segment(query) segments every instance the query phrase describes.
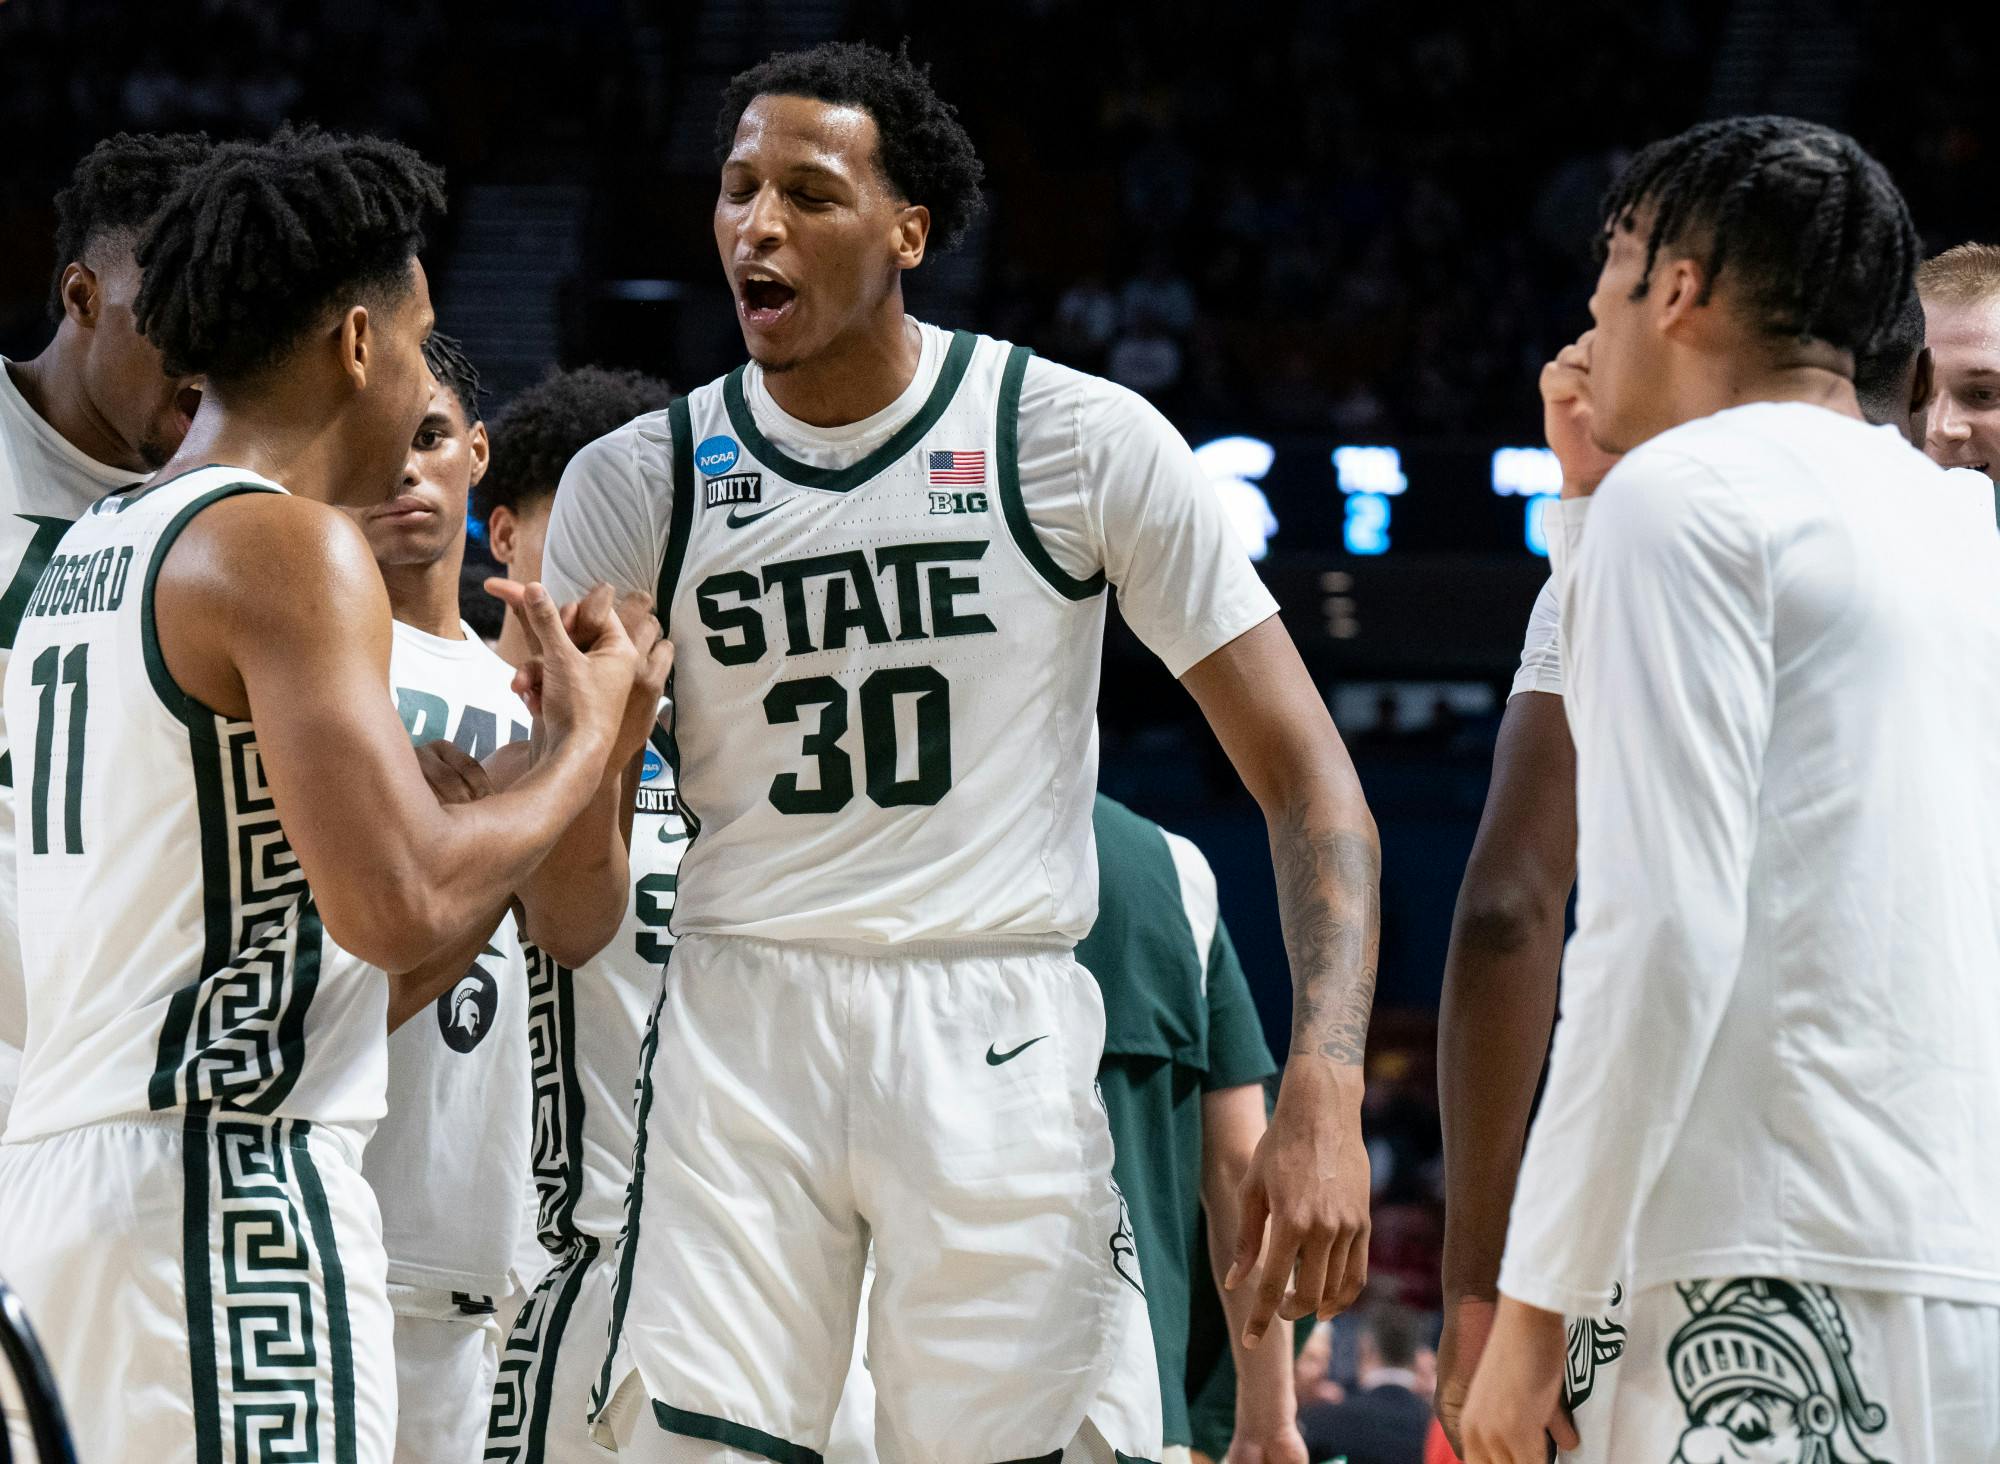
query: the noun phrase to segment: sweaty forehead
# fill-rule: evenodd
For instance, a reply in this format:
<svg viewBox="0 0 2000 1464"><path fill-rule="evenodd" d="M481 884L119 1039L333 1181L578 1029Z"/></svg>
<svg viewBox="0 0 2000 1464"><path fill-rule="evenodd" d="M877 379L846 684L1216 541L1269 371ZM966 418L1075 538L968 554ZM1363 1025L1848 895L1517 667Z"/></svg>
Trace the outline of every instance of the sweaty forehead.
<svg viewBox="0 0 2000 1464"><path fill-rule="evenodd" d="M738 122L729 160L769 169L815 165L859 180L871 170L879 141L876 122L864 108L799 96L765 95L754 98Z"/></svg>
<svg viewBox="0 0 2000 1464"><path fill-rule="evenodd" d="M1927 343L1935 350L1973 352L2000 357L2000 292L1978 299L1947 303L1932 299L1924 301Z"/></svg>

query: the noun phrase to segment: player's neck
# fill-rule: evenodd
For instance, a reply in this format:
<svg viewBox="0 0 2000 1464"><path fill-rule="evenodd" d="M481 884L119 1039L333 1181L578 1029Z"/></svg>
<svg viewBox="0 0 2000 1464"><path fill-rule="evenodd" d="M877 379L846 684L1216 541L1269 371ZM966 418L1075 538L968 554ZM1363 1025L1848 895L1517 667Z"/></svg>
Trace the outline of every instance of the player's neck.
<svg viewBox="0 0 2000 1464"><path fill-rule="evenodd" d="M1740 406L1761 403L1802 403L1864 421L1851 379L1842 362L1830 359L1815 345L1790 355L1766 356L1759 353L1719 353L1703 355L1695 369L1684 375L1682 390L1673 394L1680 404L1680 420L1691 420Z"/></svg>
<svg viewBox="0 0 2000 1464"><path fill-rule="evenodd" d="M792 418L813 427L832 428L862 421L889 406L909 387L921 362L923 337L915 322L905 317L898 290L866 327L839 338L818 355L787 370L763 373L763 384L777 405Z"/></svg>
<svg viewBox="0 0 2000 1464"><path fill-rule="evenodd" d="M315 411L296 394L284 392L232 394L226 396L211 387L179 450L160 473L165 478L215 463L247 470L278 483L296 495L338 507L351 492L352 464L344 447L338 412Z"/></svg>
<svg viewBox="0 0 2000 1464"><path fill-rule="evenodd" d="M459 586L464 554L463 540L436 561L424 564L384 564L380 566L394 620L441 639L463 639L459 607Z"/></svg>
<svg viewBox="0 0 2000 1464"><path fill-rule="evenodd" d="M80 346L73 327L65 322L49 345L32 360L8 363L9 376L31 409L80 452L98 462L142 474L146 469L104 418L84 388Z"/></svg>

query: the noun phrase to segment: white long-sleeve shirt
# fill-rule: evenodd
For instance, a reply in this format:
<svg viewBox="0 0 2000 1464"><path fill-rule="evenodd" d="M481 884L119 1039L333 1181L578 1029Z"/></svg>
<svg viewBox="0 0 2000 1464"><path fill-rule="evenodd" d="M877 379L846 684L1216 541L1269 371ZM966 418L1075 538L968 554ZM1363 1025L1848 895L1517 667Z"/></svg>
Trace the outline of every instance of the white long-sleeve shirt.
<svg viewBox="0 0 2000 1464"><path fill-rule="evenodd" d="M2000 544L1987 500L1886 430L1800 404L1755 404L1680 426L1629 454L1603 483L1572 553L1562 610L1564 677L1578 756L1579 904L1549 1082L1521 1170L1499 1287L1525 1303L1574 1315L1603 1308L1628 1256L1633 1288L1699 1277L1756 1273L2000 1304L2000 655Z"/></svg>

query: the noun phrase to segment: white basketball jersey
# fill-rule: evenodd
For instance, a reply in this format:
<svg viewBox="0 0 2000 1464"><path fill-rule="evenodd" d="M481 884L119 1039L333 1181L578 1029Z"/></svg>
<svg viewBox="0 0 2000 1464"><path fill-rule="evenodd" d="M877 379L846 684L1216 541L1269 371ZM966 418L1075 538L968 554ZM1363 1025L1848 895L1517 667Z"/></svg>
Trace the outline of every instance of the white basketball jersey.
<svg viewBox="0 0 2000 1464"><path fill-rule="evenodd" d="M26 601L66 527L106 494L134 484L133 473L100 463L79 451L31 407L13 383L5 358L0 356L0 676L4 672ZM8 750L4 720L0 720L0 1131L4 1131L7 1108L16 1078L26 1019L22 987L15 882L13 760Z"/></svg>
<svg viewBox="0 0 2000 1464"><path fill-rule="evenodd" d="M388 1038L388 1109L364 1152L363 1172L378 1194L391 1283L488 1295L504 1292L521 1222L519 1205L498 1203L498 1196L521 1194L528 1184L530 1108L527 974L518 935L510 915L463 977L428 1008L412 1016ZM414 744L446 739L477 760L529 734L531 715L511 687L513 670L466 627L462 639L443 639L399 622L395 626L390 679L398 711Z"/></svg>
<svg viewBox="0 0 2000 1464"><path fill-rule="evenodd" d="M943 938L1080 938L1094 918L1096 887L1090 820L1097 765L1095 710L1105 612L1104 575L1080 581L1056 566L1028 518L1017 477L1017 412L1027 350L959 331L924 406L888 440L845 469L809 467L764 438L744 398L741 371L698 389L669 412L674 461L672 519L658 593L677 652L674 686L679 791L693 837L683 868L676 930L880 943Z"/></svg>
<svg viewBox="0 0 2000 1464"><path fill-rule="evenodd" d="M193 516L224 496L284 489L239 468L208 466L99 503L65 533L26 603L6 678L6 720L18 753L19 883L28 1037L8 1138L26 1139L102 1119L153 1112L280 1117L366 1126L384 1112L386 983L329 942L263 776L253 724L221 717L182 691L169 673L155 629L152 586L162 560Z"/></svg>
<svg viewBox="0 0 2000 1464"><path fill-rule="evenodd" d="M535 1089L533 1161L539 1239L548 1250L561 1253L586 1236L609 1248L624 1222L635 1137L635 1096L645 1035L672 940L667 925L674 909L678 869L689 838L677 805L661 733L646 751L634 812L630 848L631 894L617 937L599 956L573 972L528 946Z"/></svg>

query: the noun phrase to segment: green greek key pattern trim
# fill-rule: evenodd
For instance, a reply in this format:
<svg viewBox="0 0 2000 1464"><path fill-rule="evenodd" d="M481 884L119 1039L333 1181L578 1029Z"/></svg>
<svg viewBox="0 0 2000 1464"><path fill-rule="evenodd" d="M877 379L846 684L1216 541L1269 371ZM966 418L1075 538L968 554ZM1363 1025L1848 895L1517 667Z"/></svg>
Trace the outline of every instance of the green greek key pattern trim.
<svg viewBox="0 0 2000 1464"><path fill-rule="evenodd" d="M847 468L835 469L803 464L782 451L759 430L747 402L742 382L746 368L740 366L725 379L723 390L728 417L734 431L761 465L786 481L807 488L844 492L868 481L914 448L949 406L969 367L978 339L971 332L955 331L937 379L921 410L886 442Z"/></svg>
<svg viewBox="0 0 2000 1464"><path fill-rule="evenodd" d="M571 1315L588 1270L600 1252L597 1240L585 1236L568 1249L538 1284L509 1334L497 1372L483 1459L501 1464L540 1464L544 1454L559 1359Z"/></svg>
<svg viewBox="0 0 2000 1464"><path fill-rule="evenodd" d="M309 1123L288 1121L215 1120L194 1113L184 1128L184 1260L197 1464L224 1464L226 1433L229 1458L296 1464L356 1464L355 1382L346 1283L326 1192L308 1146Z"/></svg>
<svg viewBox="0 0 2000 1464"><path fill-rule="evenodd" d="M300 866L280 823L249 722L211 717L188 722L190 759L195 785L204 898L204 951L198 976L173 994L163 1024L147 1099L155 1111L203 1103L228 1111L274 1114L296 1084L305 1060L306 1021L318 985L323 929Z"/></svg>
<svg viewBox="0 0 2000 1464"><path fill-rule="evenodd" d="M638 1097L635 1116L636 1131L632 1173L627 1189L624 1226L621 1233L606 1354L598 1380L592 1391L589 1410L593 1419L611 1401L612 1376L629 1301L640 1233L649 1120L654 1095L652 1068L659 1041L659 1028L672 952L670 948L667 967L663 967L661 988L650 1016L640 1052Z"/></svg>
<svg viewBox="0 0 2000 1464"><path fill-rule="evenodd" d="M560 1254L579 1237L573 1217L583 1189L583 1142L587 1103L577 1066L573 973L535 945L523 943L528 979L528 1014L533 1114L531 1173L537 1196L537 1237L546 1250Z"/></svg>
<svg viewBox="0 0 2000 1464"><path fill-rule="evenodd" d="M823 1464L823 1456L818 1452L757 1429L727 1420L672 1407L656 1400L653 1404L656 1419L662 1430L757 1454L778 1464Z"/></svg>
<svg viewBox="0 0 2000 1464"><path fill-rule="evenodd" d="M996 424L996 477L1003 513L1012 538L1033 570L1064 597L1077 602L1103 593L1108 580L1101 570L1087 579L1078 579L1061 568L1039 540L1025 505L1019 479L1019 405L1024 375L1032 350L1023 346L1013 346L1004 367L998 397Z"/></svg>

